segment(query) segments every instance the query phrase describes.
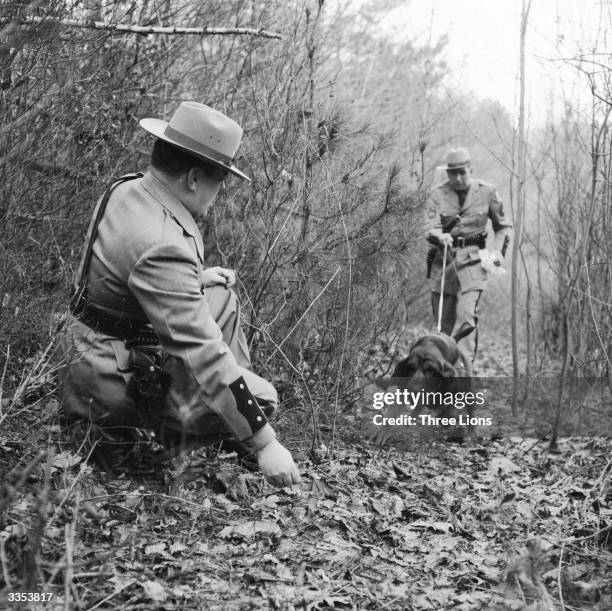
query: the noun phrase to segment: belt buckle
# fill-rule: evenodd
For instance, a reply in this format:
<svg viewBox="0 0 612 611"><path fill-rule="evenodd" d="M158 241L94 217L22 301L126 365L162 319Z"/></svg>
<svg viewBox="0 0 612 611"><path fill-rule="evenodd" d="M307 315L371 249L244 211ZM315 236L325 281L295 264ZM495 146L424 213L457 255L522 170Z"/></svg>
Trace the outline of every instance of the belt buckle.
<svg viewBox="0 0 612 611"><path fill-rule="evenodd" d="M464 248L465 246L465 238L462 236L460 236L456 238L457 242L456 247L459 248Z"/></svg>

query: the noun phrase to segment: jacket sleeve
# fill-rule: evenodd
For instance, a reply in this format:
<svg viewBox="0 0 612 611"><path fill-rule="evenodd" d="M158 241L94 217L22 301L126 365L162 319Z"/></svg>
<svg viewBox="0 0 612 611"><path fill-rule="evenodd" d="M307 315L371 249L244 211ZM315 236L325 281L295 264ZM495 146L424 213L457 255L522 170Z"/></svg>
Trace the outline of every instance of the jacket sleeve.
<svg viewBox="0 0 612 611"><path fill-rule="evenodd" d="M425 211L426 215L425 224L425 236L428 240L432 238L438 240L442 237L443 229L439 207L438 195L435 188L433 188L427 202Z"/></svg>
<svg viewBox="0 0 612 611"><path fill-rule="evenodd" d="M196 259L186 245L171 242L155 245L146 250L133 267L128 279L128 285L141 306L159 337L163 349L168 353L171 363L178 364L179 375L172 380L182 387L194 389L196 400L207 405L220 416L236 439L244 443L250 450L255 451L266 445L276 436L255 398L249 391L229 347L223 342L221 330L210 314L208 303L203 293ZM184 420L189 421L191 414L186 412Z"/></svg>
<svg viewBox="0 0 612 611"><path fill-rule="evenodd" d="M505 213L503 204L496 189L491 187L491 193L489 201L489 217L492 222L493 229L495 233L495 248L501 252L507 237L509 242L513 234L512 225Z"/></svg>

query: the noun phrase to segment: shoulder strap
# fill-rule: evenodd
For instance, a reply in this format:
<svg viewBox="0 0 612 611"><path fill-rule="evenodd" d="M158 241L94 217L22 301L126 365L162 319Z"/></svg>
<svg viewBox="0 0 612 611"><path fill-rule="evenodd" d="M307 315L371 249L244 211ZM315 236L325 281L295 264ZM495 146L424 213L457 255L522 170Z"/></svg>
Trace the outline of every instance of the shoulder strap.
<svg viewBox="0 0 612 611"><path fill-rule="evenodd" d="M124 182L142 177L143 173L137 172L124 175L110 183L107 187L102 197L92 224L89 239L81 262L78 280L75 284L70 303L70 310L75 315L79 314L86 304L87 292L86 282L94 244L97 234L99 225L102 219L112 192L118 186Z"/></svg>

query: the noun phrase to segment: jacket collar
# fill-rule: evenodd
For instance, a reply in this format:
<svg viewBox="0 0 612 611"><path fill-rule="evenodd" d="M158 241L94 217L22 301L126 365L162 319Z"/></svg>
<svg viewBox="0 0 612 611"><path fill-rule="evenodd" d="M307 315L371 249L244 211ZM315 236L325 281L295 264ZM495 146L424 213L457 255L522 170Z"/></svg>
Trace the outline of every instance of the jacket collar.
<svg viewBox="0 0 612 611"><path fill-rule="evenodd" d="M181 227L183 231L193 237L195 242L198 256L203 264L204 260L204 251L202 237L194 218L181 201L149 170L142 179L141 184L144 189L150 194Z"/></svg>
<svg viewBox="0 0 612 611"><path fill-rule="evenodd" d="M481 186L478 180L472 177L470 183L466 198L461 210L464 210L468 208L473 199L473 196L480 190ZM452 196L456 198L457 197L457 193L448 180L444 183L444 185L447 193Z"/></svg>

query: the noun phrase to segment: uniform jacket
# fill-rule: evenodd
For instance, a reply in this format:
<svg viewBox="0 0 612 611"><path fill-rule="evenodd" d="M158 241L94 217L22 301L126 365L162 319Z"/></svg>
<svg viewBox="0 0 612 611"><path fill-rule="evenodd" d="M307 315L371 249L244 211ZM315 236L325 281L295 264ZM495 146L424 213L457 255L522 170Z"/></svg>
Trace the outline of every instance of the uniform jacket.
<svg viewBox="0 0 612 611"><path fill-rule="evenodd" d="M503 205L495 188L491 185L476 178L472 178L464 205L460 207L458 195L448 180L432 189L427 207L427 219L426 233L427 237L439 238L452 220L458 220L450 232L453 237L473 237L480 233L486 233L489 218L495 235L494 249L501 250L506 236L511 236L513 227L505 215ZM483 290L486 284L487 273L480 264L479 248L476 244L460 248L454 248L452 262L450 255L447 261L444 293L451 294L473 290ZM431 280L433 290L440 292L442 269L442 249L438 249L432 265Z"/></svg>
<svg viewBox="0 0 612 611"><path fill-rule="evenodd" d="M97 233L88 274L88 303L111 314L150 322L168 359L166 367L172 378L167 399L168 408L184 423L209 412L218 414L235 437L252 450L261 448L274 438L274 431L242 382L240 369L232 353L223 341L220 329L210 314L201 278L204 267L204 248L200 232L193 217L180 201L150 172L143 177L122 183L113 190ZM99 418L108 410L130 414L138 410L126 393L129 353L122 340L91 330L72 317L69 329L69 342L74 346L73 375L65 377L64 410L84 416ZM83 383L87 384L87 392L83 392Z"/></svg>

